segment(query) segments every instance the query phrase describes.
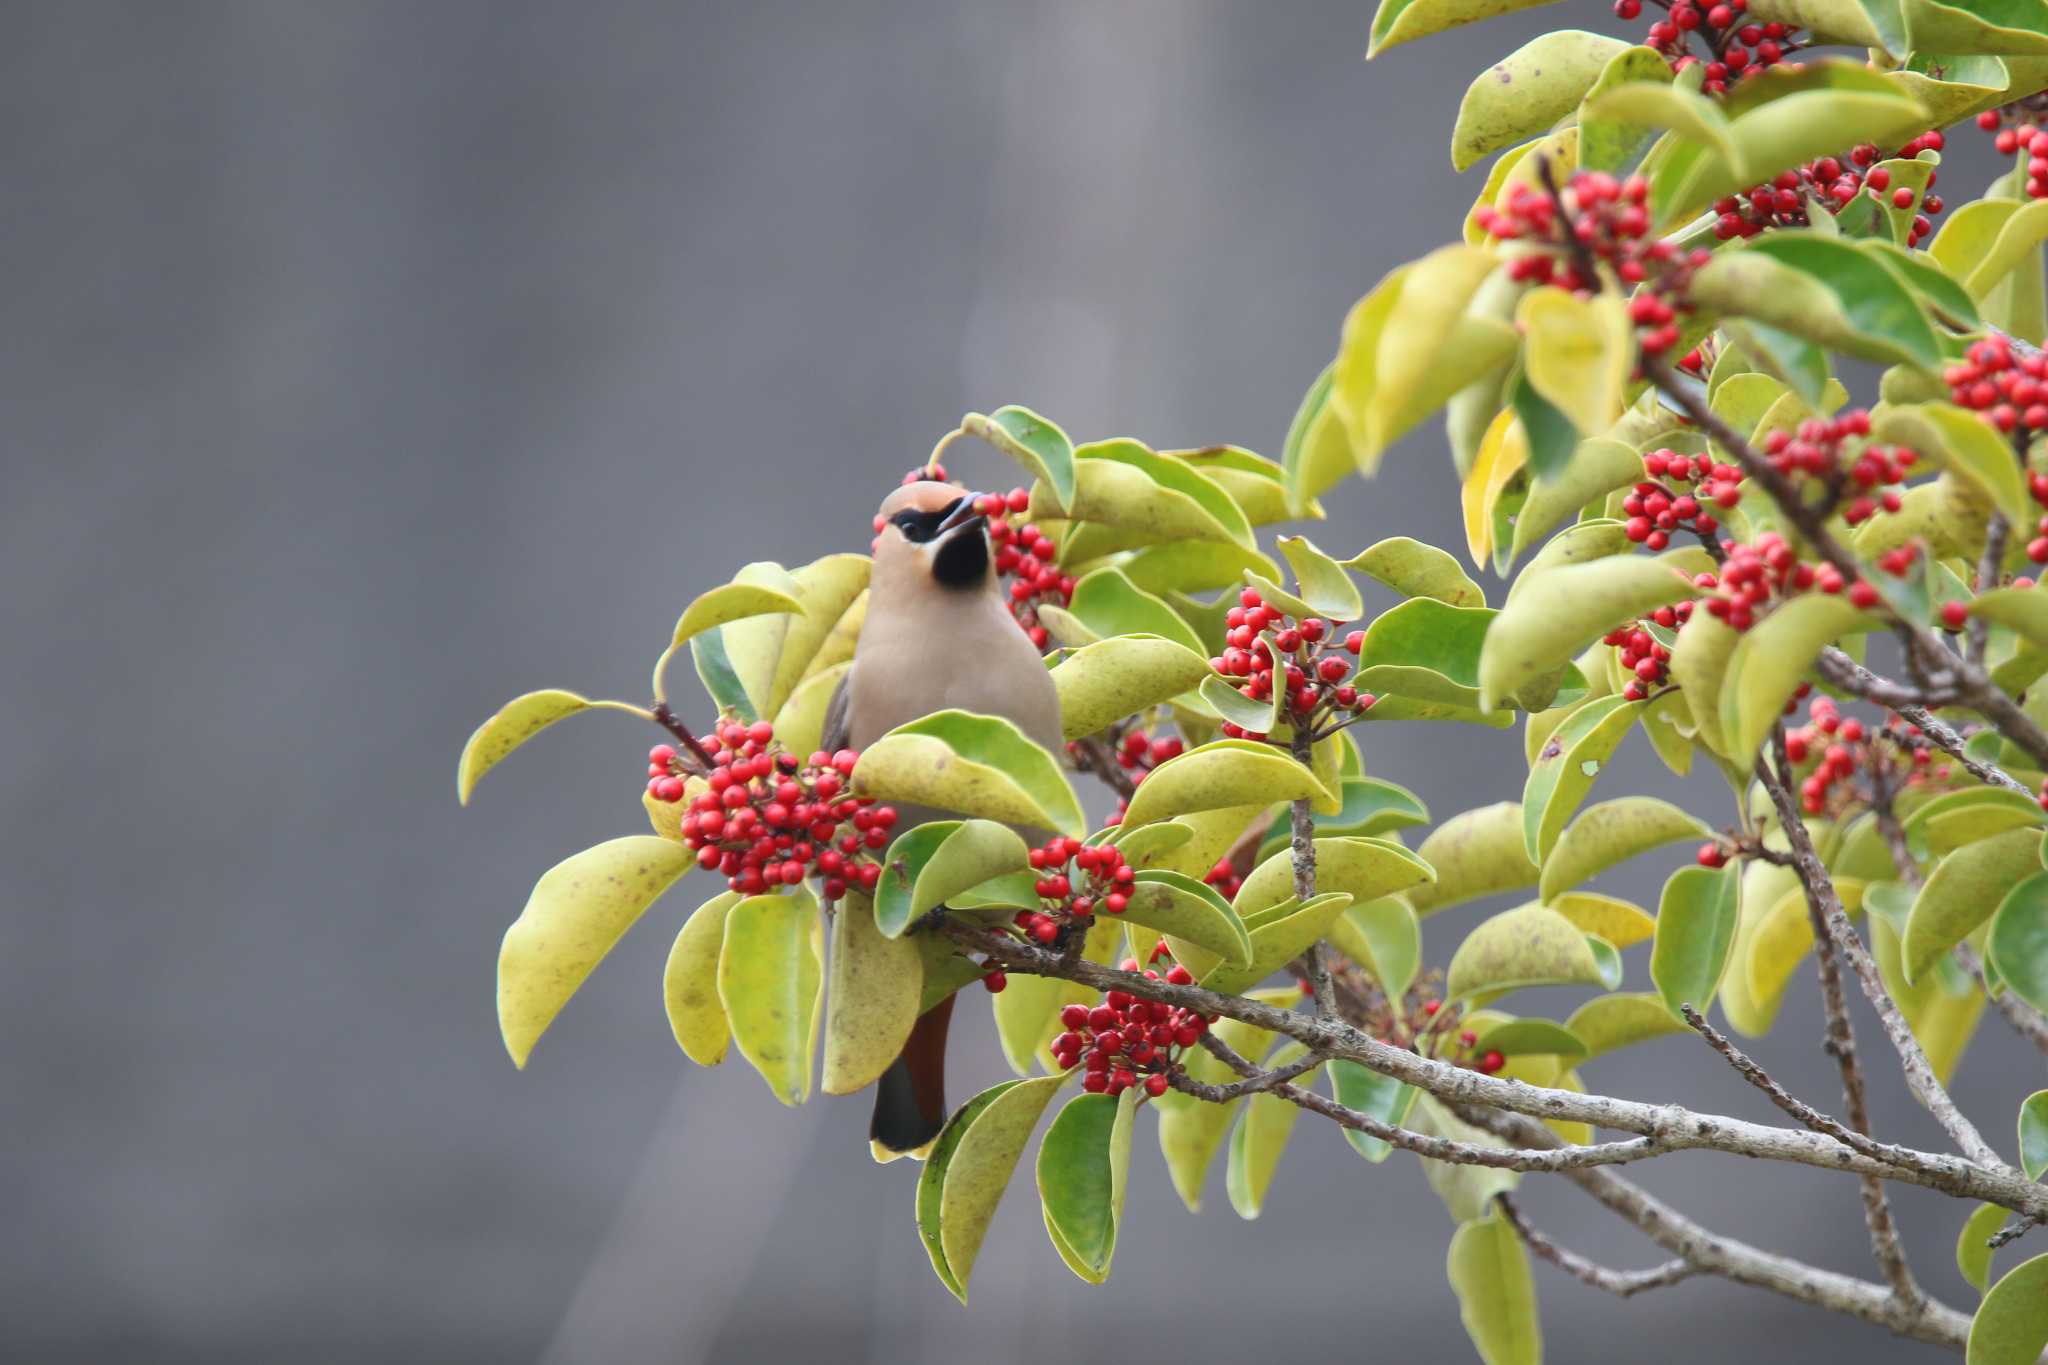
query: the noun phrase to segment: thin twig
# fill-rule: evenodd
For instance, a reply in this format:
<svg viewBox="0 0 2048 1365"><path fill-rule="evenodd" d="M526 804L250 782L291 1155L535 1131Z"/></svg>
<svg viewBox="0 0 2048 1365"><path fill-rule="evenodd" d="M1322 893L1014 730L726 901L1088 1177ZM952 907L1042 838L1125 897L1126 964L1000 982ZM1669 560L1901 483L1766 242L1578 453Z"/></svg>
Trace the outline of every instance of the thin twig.
<svg viewBox="0 0 2048 1365"><path fill-rule="evenodd" d="M666 701L659 701L653 708L653 717L656 723L677 739L701 765L701 772L709 774L716 765L715 760L698 739L678 718Z"/></svg>
<svg viewBox="0 0 2048 1365"><path fill-rule="evenodd" d="M1974 591L1981 593L1998 587L2010 526L2003 512L1994 510L1988 520L1985 547L1979 564ZM1987 618L1973 615L1968 622L1966 642L1966 657L1973 666L1981 668L1985 661L1990 624ZM2024 473L2024 458L2021 462Z"/></svg>
<svg viewBox="0 0 2048 1365"><path fill-rule="evenodd" d="M1117 793L1122 800L1129 801L1136 791L1136 784L1128 772L1123 768L1100 735L1089 735L1074 742L1073 748L1078 765L1082 770L1091 772Z"/></svg>
<svg viewBox="0 0 2048 1365"><path fill-rule="evenodd" d="M1316 859L1313 812L1306 798L1291 802L1290 854L1292 866L1294 895L1304 903L1316 895ZM1327 1021L1336 1019L1335 989L1323 944L1319 939L1303 952L1304 969L1319 1015ZM1292 757L1305 769L1311 767L1313 739L1304 725L1296 727L1291 740Z"/></svg>
<svg viewBox="0 0 2048 1365"><path fill-rule="evenodd" d="M1697 1273L1698 1268L1682 1257L1647 1270L1623 1271L1603 1266L1554 1242L1529 1223L1510 1193L1503 1191L1495 1195L1495 1201L1503 1216L1532 1253L1589 1286L1626 1298L1642 1292L1675 1284Z"/></svg>

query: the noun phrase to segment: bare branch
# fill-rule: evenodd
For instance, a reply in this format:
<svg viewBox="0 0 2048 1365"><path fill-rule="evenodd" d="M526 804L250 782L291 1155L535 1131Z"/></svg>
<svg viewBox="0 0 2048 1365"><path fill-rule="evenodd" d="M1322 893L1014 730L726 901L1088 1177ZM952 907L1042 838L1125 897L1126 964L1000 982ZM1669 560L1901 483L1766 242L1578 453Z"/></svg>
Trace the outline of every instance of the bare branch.
<svg viewBox="0 0 2048 1365"><path fill-rule="evenodd" d="M1295 897L1304 902L1316 895L1316 861L1313 814L1308 799L1298 799L1291 803L1290 853ZM1327 1021L1336 1018L1335 990L1324 944L1319 940L1303 952L1304 971L1319 1015ZM1304 768L1311 767L1313 740L1304 723L1296 726L1291 741L1291 756Z"/></svg>
<svg viewBox="0 0 2048 1365"><path fill-rule="evenodd" d="M1980 561L1973 590L1980 593L1998 587L2010 526L2003 512L1994 510L1988 520L1985 546ZM1966 656L1972 666L1983 668L1989 635L1989 620L1981 616L1972 616L1967 627ZM2023 452L2020 461L2023 472L2025 463Z"/></svg>
<svg viewBox="0 0 2048 1365"><path fill-rule="evenodd" d="M1504 1217L1531 1252L1589 1286L1626 1298L1645 1291L1674 1284L1698 1272L1696 1266L1681 1257L1650 1269L1637 1271L1622 1271L1606 1267L1557 1244L1528 1223L1512 1196L1503 1190L1494 1197Z"/></svg>
<svg viewBox="0 0 2048 1365"><path fill-rule="evenodd" d="M1095 775L1127 802L1135 792L1135 782L1116 760L1115 755L1100 735L1090 735L1074 742L1073 749L1078 767Z"/></svg>
<svg viewBox="0 0 2048 1365"><path fill-rule="evenodd" d="M1971 946L1966 943L1958 945L1955 951L1958 962L1970 973L2010 1027L2042 1052L2048 1053L2048 1017L2018 997L2011 989L1993 996L1985 974L1983 962Z"/></svg>

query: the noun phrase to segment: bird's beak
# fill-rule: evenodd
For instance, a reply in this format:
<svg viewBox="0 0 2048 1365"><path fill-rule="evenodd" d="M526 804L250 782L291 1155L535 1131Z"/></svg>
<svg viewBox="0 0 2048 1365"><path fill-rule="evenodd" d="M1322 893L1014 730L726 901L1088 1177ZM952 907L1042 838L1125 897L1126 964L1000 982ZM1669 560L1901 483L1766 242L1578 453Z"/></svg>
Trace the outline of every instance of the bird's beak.
<svg viewBox="0 0 2048 1365"><path fill-rule="evenodd" d="M982 494L970 491L964 495L954 509L940 524L934 538L940 538L962 528L972 526L978 528L986 525L986 518L976 510Z"/></svg>

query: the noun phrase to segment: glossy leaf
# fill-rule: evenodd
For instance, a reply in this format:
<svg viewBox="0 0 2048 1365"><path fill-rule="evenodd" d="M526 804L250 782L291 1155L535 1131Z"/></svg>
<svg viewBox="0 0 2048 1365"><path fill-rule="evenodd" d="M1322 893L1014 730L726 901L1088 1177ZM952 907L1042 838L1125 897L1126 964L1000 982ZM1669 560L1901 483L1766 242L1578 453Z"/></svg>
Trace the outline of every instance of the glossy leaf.
<svg viewBox="0 0 2048 1365"><path fill-rule="evenodd" d="M525 694L510 701L475 730L465 744L458 763L458 800L466 806L478 780L528 739L559 720L593 707L589 700L573 692L551 689Z"/></svg>
<svg viewBox="0 0 2048 1365"><path fill-rule="evenodd" d="M1077 638L1072 631L1055 628L1052 633L1066 644L1085 645L1122 635L1147 634L1165 638L1207 659L1201 638L1165 600L1138 587L1119 568L1107 567L1086 573L1078 581L1064 617L1083 628ZM1056 625L1064 619L1048 613L1041 618Z"/></svg>
<svg viewBox="0 0 2048 1365"><path fill-rule="evenodd" d="M1554 0L1382 0L1372 22L1368 58L1375 57L1390 47L1480 20L1550 3Z"/></svg>
<svg viewBox="0 0 2048 1365"><path fill-rule="evenodd" d="M1139 1090L1133 1086L1115 1098L1099 1093L1081 1094L1066 1103L1045 1132L1036 1163L1037 1182L1048 1233L1069 1269L1088 1283L1101 1284L1108 1278L1125 1200L1133 1122Z"/></svg>
<svg viewBox="0 0 2048 1365"><path fill-rule="evenodd" d="M1129 803L1123 824L1136 827L1196 812L1307 798L1331 802L1335 794L1325 791L1306 768L1267 745L1240 740L1220 740L1188 750L1153 769Z"/></svg>
<svg viewBox="0 0 2048 1365"><path fill-rule="evenodd" d="M1406 899L1396 894L1350 905L1330 926L1326 935L1331 944L1371 974L1390 999L1400 999L1412 984L1420 968L1421 948L1418 918Z"/></svg>
<svg viewBox="0 0 2048 1365"><path fill-rule="evenodd" d="M497 1009L501 1034L515 1065L523 1069L532 1048L582 982L653 901L696 863L687 847L650 835L614 839L565 859L540 877L520 915L504 934L497 965Z"/></svg>
<svg viewBox="0 0 2048 1365"><path fill-rule="evenodd" d="M2011 1212L1999 1205L1983 1204L1971 1213L1958 1236L1956 1247L1957 1266L1964 1279L1981 1294L1988 1288L1993 1251L1988 1242L2003 1226Z"/></svg>
<svg viewBox="0 0 2048 1365"><path fill-rule="evenodd" d="M1645 796L1625 796L1597 804L1580 815L1566 830L1544 863L1539 887L1546 902L1605 870L1649 850L1677 841L1711 839L1713 831L1700 820L1668 802Z"/></svg>
<svg viewBox="0 0 2048 1365"><path fill-rule="evenodd" d="M885 800L928 805L1027 828L1050 829L1076 837L1086 832L1086 819L1057 761L1007 719L948 709L891 730L864 750L851 780L856 793Z"/></svg>
<svg viewBox="0 0 2048 1365"><path fill-rule="evenodd" d="M2041 872L2042 832L2036 828L2012 830L1961 848L1938 864L1915 898L1902 940L1902 962L1907 981L1916 981L1953 948L1991 918L2019 882Z"/></svg>
<svg viewBox="0 0 2048 1365"><path fill-rule="evenodd" d="M1621 416L1626 386L1635 362L1635 338L1625 303L1618 294L1603 293L1588 301L1556 286L1542 286L1525 295L1517 310L1517 325L1524 335L1524 376L1540 396L1567 417L1582 438L1604 433Z"/></svg>
<svg viewBox="0 0 2048 1365"><path fill-rule="evenodd" d="M1541 1365L1542 1340L1533 1279L1525 1249L1512 1227L1501 1217L1491 1216L1464 1223L1453 1237L1447 1259L1448 1277L1459 1299L1461 1320L1484 1365Z"/></svg>
<svg viewBox="0 0 2048 1365"><path fill-rule="evenodd" d="M1155 595L1175 592L1194 593L1235 586L1247 570L1271 578L1279 573L1275 563L1265 555L1232 542L1183 540L1140 547L1118 566L1138 588ZM1347 453L1344 472L1351 472Z"/></svg>
<svg viewBox="0 0 2048 1365"><path fill-rule="evenodd" d="M2036 873L2015 884L2004 897L1993 918L1986 942L1986 958L2008 990L2037 1010L2048 1009L2048 873Z"/></svg>
<svg viewBox="0 0 2048 1365"><path fill-rule="evenodd" d="M1449 552L1409 537L1397 536L1380 541L1343 564L1366 574L1405 597L1433 599L1455 607L1484 607L1484 594Z"/></svg>
<svg viewBox="0 0 2048 1365"><path fill-rule="evenodd" d="M823 985L823 936L815 902L806 890L792 893L749 897L728 910L718 969L718 989L735 1044L784 1105L801 1104L809 1095Z"/></svg>
<svg viewBox="0 0 2048 1365"><path fill-rule="evenodd" d="M801 614L805 606L798 595L763 584L736 581L700 594L685 608L673 632L672 643L679 646L707 630L738 620L768 614Z"/></svg>
<svg viewBox="0 0 2048 1365"><path fill-rule="evenodd" d="M1570 892L1553 897L1546 903L1587 933L1596 935L1618 948L1625 948L1653 938L1656 921L1642 909L1625 900L1593 892Z"/></svg>
<svg viewBox="0 0 2048 1365"><path fill-rule="evenodd" d="M1525 851L1521 806L1506 802L1464 812L1439 825L1419 846L1416 853L1436 871L1436 881L1413 889L1406 898L1419 915L1426 915L1478 897L1537 884L1539 872Z"/></svg>
<svg viewBox="0 0 2048 1365"><path fill-rule="evenodd" d="M1573 713L1539 750L1525 783L1522 801L1525 848L1532 862L1539 862L1546 856L1635 721L1641 706L1618 695L1592 700Z"/></svg>
<svg viewBox="0 0 2048 1365"><path fill-rule="evenodd" d="M674 1037L685 1054L698 1065L713 1066L723 1062L731 1036L716 982L727 912L744 898L740 892L726 892L704 903L688 918L675 939L664 969L664 1001Z"/></svg>
<svg viewBox="0 0 2048 1365"><path fill-rule="evenodd" d="M1051 510L1061 515L1073 509L1075 493L1074 446L1060 427L1026 408L1008 404L987 415L969 413L962 420L961 429L995 446L1051 490Z"/></svg>
<svg viewBox="0 0 2048 1365"><path fill-rule="evenodd" d="M1574 984L1603 985L1603 971L1583 933L1566 918L1539 904L1530 904L1495 915L1474 928L1454 954L1446 974L1446 997L1482 1004L1514 989L1536 985Z"/></svg>
<svg viewBox="0 0 2048 1365"><path fill-rule="evenodd" d="M1315 886L1320 892L1345 891L1360 905L1397 892L1408 892L1431 881L1433 870L1424 858L1391 840L1348 837L1325 837L1312 840L1316 866ZM1291 852L1282 850L1265 859L1244 878L1234 901L1238 914L1247 917L1282 902L1294 894Z"/></svg>
<svg viewBox="0 0 2048 1365"><path fill-rule="evenodd" d="M1066 512L1072 520L1107 526L1140 538L1140 543L1190 539L1234 543L1251 550L1255 545L1244 513L1223 489L1187 463L1163 456L1135 440L1119 438L1085 444L1074 449L1076 490ZM1057 515L1057 509L1042 504L1034 487L1034 515Z"/></svg>
<svg viewBox="0 0 2048 1365"><path fill-rule="evenodd" d="M971 1274L984 1237L1026 1143L1049 1101L1069 1077L1062 1074L1006 1083L968 1103L947 1126L962 1128L941 1165L932 1223L936 1241L935 1268L944 1267L940 1276L964 1303ZM935 1162L929 1162L919 1190L920 1225L925 1225L926 1185ZM947 1146L948 1132L942 1132L938 1145ZM934 1237L928 1234L927 1245L931 1249Z"/></svg>
<svg viewBox="0 0 2048 1365"><path fill-rule="evenodd" d="M1712 869L1697 866L1678 869L1666 882L1660 901L1650 971L1657 988L1674 1014L1683 1003L1705 1012L1715 993L1730 958L1739 917L1739 870L1734 866Z"/></svg>
<svg viewBox="0 0 2048 1365"><path fill-rule="evenodd" d="M1618 625L1666 605L1697 595L1691 580L1660 559L1630 556L1546 569L1530 580L1536 566L1524 571L1525 581L1488 628L1478 670L1482 709L1491 710L1531 680L1566 664L1584 647Z"/></svg>
<svg viewBox="0 0 2048 1365"><path fill-rule="evenodd" d="M2005 1274L1988 1290L1971 1323L1966 1350L1966 1365L2032 1365L2048 1345L2048 1253L2027 1260Z"/></svg>
<svg viewBox="0 0 2048 1365"><path fill-rule="evenodd" d="M1121 919L1203 947L1224 960L1249 966L1252 960L1252 945L1244 924L1229 903L1209 885L1178 872L1156 869L1136 872Z"/></svg>
<svg viewBox="0 0 2048 1365"><path fill-rule="evenodd" d="M1731 653L1721 689L1720 724L1729 758L1743 765L1757 752L1824 646L1848 635L1871 629L1879 623L1843 597L1811 592L1782 602L1742 636Z"/></svg>
<svg viewBox="0 0 2048 1365"><path fill-rule="evenodd" d="M920 1173L916 1194L916 1214L920 1238L938 1278L955 1296L965 1302L964 1281L955 1275L947 1261L942 1239L941 1210L945 1178L963 1137L996 1100L1024 1082L1009 1079L980 1092L954 1112L933 1144Z"/></svg>
<svg viewBox="0 0 2048 1365"><path fill-rule="evenodd" d="M1461 172L1492 152L1544 132L1575 108L1614 58L1629 47L1619 39L1568 28L1537 37L1475 78L1462 99L1452 137L1451 156L1453 168Z"/></svg>
<svg viewBox="0 0 2048 1365"><path fill-rule="evenodd" d="M1300 598L1322 616L1334 621L1345 621L1357 618L1363 610L1362 598L1341 564L1321 551L1306 536L1282 536L1277 541L1278 548L1293 570L1297 581Z"/></svg>
<svg viewBox="0 0 2048 1365"><path fill-rule="evenodd" d="M1251 964L1244 966L1225 961L1197 972L1200 986L1224 994L1237 994L1275 972L1326 935L1331 924L1351 902L1348 892L1325 892L1303 902L1288 901L1265 911L1266 918L1247 925L1251 948ZM1190 957L1179 940L1169 940L1178 959L1188 964Z"/></svg>
<svg viewBox="0 0 2048 1365"><path fill-rule="evenodd" d="M923 955L920 945L907 938L887 938L881 933L867 895L850 889L833 916L825 1015L821 1088L825 1094L849 1094L878 1080L901 1052L921 1011L923 991Z"/></svg>
<svg viewBox="0 0 2048 1365"><path fill-rule="evenodd" d="M1418 1094L1413 1087L1346 1059L1333 1059L1325 1064L1332 1096L1338 1103L1397 1127L1402 1125ZM1346 1127L1343 1133L1352 1147L1367 1160L1376 1164L1384 1161L1393 1149L1386 1140Z"/></svg>
<svg viewBox="0 0 2048 1365"><path fill-rule="evenodd" d="M1249 1095L1231 1135L1226 1172L1226 1190L1234 1210L1247 1221L1257 1218L1301 1110L1289 1101L1266 1091ZM1301 1044L1290 1044L1279 1049L1265 1063L1268 1068L1286 1066L1307 1052Z"/></svg>
<svg viewBox="0 0 2048 1365"><path fill-rule="evenodd" d="M1675 1033L1688 1032L1687 1026L1667 1005L1661 995L1653 993L1619 993L1600 996L1581 1004L1565 1021L1565 1027L1585 1044L1588 1059L1640 1042Z"/></svg>

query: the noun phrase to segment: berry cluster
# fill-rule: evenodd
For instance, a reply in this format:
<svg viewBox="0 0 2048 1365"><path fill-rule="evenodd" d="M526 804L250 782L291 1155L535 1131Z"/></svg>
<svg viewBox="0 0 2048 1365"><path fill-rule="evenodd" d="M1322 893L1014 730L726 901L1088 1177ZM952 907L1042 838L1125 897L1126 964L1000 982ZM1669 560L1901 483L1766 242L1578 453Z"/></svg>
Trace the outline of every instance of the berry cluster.
<svg viewBox="0 0 2048 1365"><path fill-rule="evenodd" d="M1859 525L1880 510L1895 512L1902 503L1897 488L1918 457L1906 447L1878 445L1867 441L1871 426L1867 409L1851 409L1831 419L1814 417L1804 421L1793 431L1775 430L1766 437L1762 449L1775 468L1796 484L1805 479L1822 480L1831 503L1851 485L1854 490L1842 513L1849 526Z"/></svg>
<svg viewBox="0 0 2048 1365"><path fill-rule="evenodd" d="M1812 699L1807 725L1786 731L1786 756L1795 766L1814 765L1800 785L1801 806L1809 814L1819 814L1863 797L1851 779L1860 771L1885 772L1884 782L1893 789L1949 779L1953 770L1947 762L1937 763L1919 728L1890 713L1875 731L1856 718L1842 716L1835 701L1823 696ZM1888 749L1876 746L1879 738L1889 742Z"/></svg>
<svg viewBox="0 0 2048 1365"><path fill-rule="evenodd" d="M994 563L998 575L1008 579L1006 591L1011 611L1037 648L1045 649L1049 641L1048 631L1038 623L1037 609L1042 603L1065 608L1071 601L1076 580L1053 567L1059 544L1034 523L1017 521L1028 509L1030 498L1028 489L1015 488L1005 495L984 494L975 509L988 518L988 534L995 549Z"/></svg>
<svg viewBox="0 0 2048 1365"><path fill-rule="evenodd" d="M1955 404L1976 411L1985 422L2024 443L2035 433L2048 429L2048 355L2035 351L2016 357L2009 343L2001 336L1977 341L1970 346L1963 361L1949 366L1943 373ZM2038 501L2048 489L2048 479L2035 492Z"/></svg>
<svg viewBox="0 0 2048 1365"><path fill-rule="evenodd" d="M1779 174L1773 180L1715 202L1715 235L1722 240L1751 237L1771 228L1808 226L1810 205L1817 202L1831 214L1838 214L1864 192L1898 210L1919 209L1908 231L1908 246L1916 245L1932 230L1931 217L1944 211L1941 196L1929 192L1924 195L1907 185L1892 186L1890 171L1878 162L1895 159L1915 159L1922 150L1942 150L1946 137L1937 129L1919 135L1888 156L1872 144L1857 145L1846 157L1826 156ZM1939 174L1930 170L1927 189L1931 191Z"/></svg>
<svg viewBox="0 0 2048 1365"><path fill-rule="evenodd" d="M1456 1035L1457 1051L1452 1060L1469 1065L1483 1073L1490 1075L1498 1072L1505 1066L1506 1058L1499 1050L1490 1049L1475 1055L1473 1050L1478 1041L1478 1035L1473 1029L1463 1029Z"/></svg>
<svg viewBox="0 0 2048 1365"><path fill-rule="evenodd" d="M894 809L848 793L846 784L859 756L852 750L813 753L805 763L775 745L773 727L766 720L748 724L727 720L716 726L717 749L702 792L692 800L680 820L680 833L704 869L723 873L734 891L757 895L775 886L798 884L811 874L822 878L824 899L839 900L852 884L871 892L880 877L880 862L866 855L884 849L898 817ZM685 799L684 768L675 748L665 744L650 750L648 791L655 799L672 804Z"/></svg>
<svg viewBox="0 0 2048 1365"><path fill-rule="evenodd" d="M1154 768L1186 751L1184 741L1176 736L1155 736L1143 728L1133 728L1125 733L1116 747L1115 762L1128 773L1133 788L1141 784ZM1109 825L1119 825L1128 807L1128 798L1120 800L1105 822ZM1070 754L1079 754L1082 746L1077 742L1068 745Z"/></svg>
<svg viewBox="0 0 2048 1365"><path fill-rule="evenodd" d="M1217 890L1225 899L1233 902L1243 883L1243 878L1227 856L1219 861L1203 878L1204 882Z"/></svg>
<svg viewBox="0 0 2048 1365"><path fill-rule="evenodd" d="M1668 14L1649 25L1644 43L1664 56L1676 72L1705 61L1703 90L1710 95L1724 93L1730 82L1746 79L1781 62L1801 46L1794 27L1776 21L1760 24L1747 20L1748 0L1669 0ZM1629 22L1641 17L1643 0L1614 0L1613 9L1617 17ZM1705 50L1705 59L1691 51L1695 38Z"/></svg>
<svg viewBox="0 0 2048 1365"><path fill-rule="evenodd" d="M1639 702L1649 697L1656 688L1668 681L1670 650L1656 638L1642 621L1633 621L1606 634L1602 642L1619 650L1621 665L1634 676L1623 690L1624 699ZM1692 602L1658 608L1650 620L1667 629L1682 623L1689 616Z"/></svg>
<svg viewBox="0 0 2048 1365"><path fill-rule="evenodd" d="M2048 112L2048 102L2037 95L1998 110L1985 111L1977 116L1978 127L1994 134L1997 151L2009 155L2022 153L2027 157L2025 192L2030 199L2048 199L2048 131L2038 126L2037 120Z"/></svg>
<svg viewBox="0 0 2048 1365"><path fill-rule="evenodd" d="M1062 1070L1084 1066L1083 1090L1115 1096L1141 1083L1149 1096L1158 1097L1166 1092L1176 1050L1194 1046L1210 1024L1208 1018L1194 1011L1138 999L1125 992L1111 990L1098 1005L1069 1004L1060 1015L1064 1031L1053 1039L1051 1049ZM1194 977L1185 967L1175 963L1162 975L1155 967L1145 970L1146 977L1179 985L1192 984ZM1121 969L1133 973L1140 968L1136 959L1124 959Z"/></svg>
<svg viewBox="0 0 2048 1365"><path fill-rule="evenodd" d="M1023 935L1041 944L1055 944L1069 926L1090 924L1097 910L1120 915L1126 908L1136 873L1119 849L1110 844L1086 844L1070 837L1059 837L1029 852L1030 866L1037 875L1034 889L1042 903L1040 910L1018 911L1013 921Z"/></svg>
<svg viewBox="0 0 2048 1365"><path fill-rule="evenodd" d="M1715 535L1719 521L1705 509L1707 504L1729 509L1740 503L1742 474L1740 467L1716 462L1709 455L1688 456L1665 448L1644 455L1646 480L1637 484L1623 502L1627 538L1658 552L1668 547L1671 532L1689 530L1704 538ZM1664 481L1684 486L1684 491L1676 491Z"/></svg>
<svg viewBox="0 0 2048 1365"><path fill-rule="evenodd" d="M1362 647L1364 632L1352 631L1339 646L1332 626L1321 618L1308 617L1298 621L1265 602L1257 590L1247 586L1225 616L1226 646L1223 655L1211 658L1211 667L1251 700L1265 702L1279 691L1289 723L1302 726L1332 712L1362 713L1373 705L1377 697L1346 682L1352 667L1341 654L1357 655ZM1268 737L1226 721L1221 728L1226 737L1264 740ZM1270 649L1254 649L1262 636Z"/></svg>
<svg viewBox="0 0 2048 1365"><path fill-rule="evenodd" d="M1679 339L1678 316L1690 310L1684 298L1692 273L1711 257L1703 248L1683 254L1670 242L1649 235L1648 184L1639 174L1623 180L1602 172L1576 172L1556 199L1544 190L1519 182L1510 186L1501 205L1480 207L1473 216L1476 225L1501 241L1525 241L1541 249L1515 257L1508 265L1509 278L1526 284L1552 284L1586 297L1599 290L1601 281L1588 275L1582 263L1586 258L1609 267L1624 285L1641 287L1628 304L1643 349L1653 355L1670 349ZM1567 216L1561 220L1557 205L1561 197Z"/></svg>

